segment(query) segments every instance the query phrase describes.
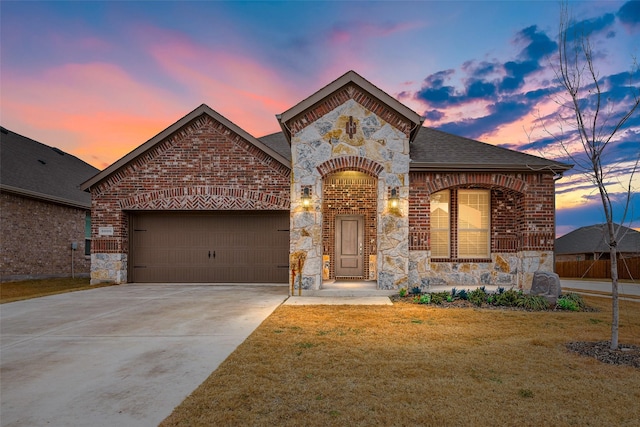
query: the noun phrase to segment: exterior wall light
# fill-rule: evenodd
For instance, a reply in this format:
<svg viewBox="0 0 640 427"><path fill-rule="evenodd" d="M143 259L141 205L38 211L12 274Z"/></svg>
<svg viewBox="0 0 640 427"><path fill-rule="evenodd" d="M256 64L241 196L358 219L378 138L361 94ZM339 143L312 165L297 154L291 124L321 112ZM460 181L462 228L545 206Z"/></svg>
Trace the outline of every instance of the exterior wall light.
<svg viewBox="0 0 640 427"><path fill-rule="evenodd" d="M391 188L391 190L389 200L389 205L391 209L397 209L399 205L398 187L393 187L395 188Z"/></svg>
<svg viewBox="0 0 640 427"><path fill-rule="evenodd" d="M302 202L302 206L305 208L309 208L311 204L311 200L310 189L309 187L303 187L302 192L301 200Z"/></svg>

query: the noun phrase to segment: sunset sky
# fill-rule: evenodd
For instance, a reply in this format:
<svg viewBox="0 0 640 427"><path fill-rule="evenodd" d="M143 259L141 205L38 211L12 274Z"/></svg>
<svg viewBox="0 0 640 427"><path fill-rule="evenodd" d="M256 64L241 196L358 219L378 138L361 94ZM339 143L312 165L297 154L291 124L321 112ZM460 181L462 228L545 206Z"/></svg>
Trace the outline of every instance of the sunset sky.
<svg viewBox="0 0 640 427"><path fill-rule="evenodd" d="M351 69L426 118L425 126L540 156L567 161L546 130L560 136L557 124L559 88L553 74L560 9L558 1L396 1L238 2L208 1L0 2L0 119L2 127L73 154L101 170L204 103L256 137L279 131L275 117ZM606 111L613 119L631 103L630 88L639 91L640 73L634 66L634 57L640 61L640 1L583 1L568 3L575 24L590 37L601 84L614 108ZM597 189L574 170L557 183L557 230L558 236L584 225L605 222ZM607 176L614 198L625 190L618 183L629 184L629 167L640 152L640 110L636 112L620 132L605 162L617 171ZM635 229L640 227L640 195L635 196L627 219ZM640 192L640 174L633 181L634 192ZM565 123L566 141L570 143L571 130ZM621 206L617 207L615 220L620 221Z"/></svg>

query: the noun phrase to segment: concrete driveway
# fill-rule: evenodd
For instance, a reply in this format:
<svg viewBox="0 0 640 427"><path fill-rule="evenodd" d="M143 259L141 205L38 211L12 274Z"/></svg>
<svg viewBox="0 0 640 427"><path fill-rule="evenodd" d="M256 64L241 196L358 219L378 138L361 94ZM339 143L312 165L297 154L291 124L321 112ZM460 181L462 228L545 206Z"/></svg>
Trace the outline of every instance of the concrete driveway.
<svg viewBox="0 0 640 427"><path fill-rule="evenodd" d="M216 368L248 335L287 298L287 286L223 285L143 285L129 284L10 303L0 306L1 347L0 352L0 422L3 426L155 426L162 420Z"/></svg>

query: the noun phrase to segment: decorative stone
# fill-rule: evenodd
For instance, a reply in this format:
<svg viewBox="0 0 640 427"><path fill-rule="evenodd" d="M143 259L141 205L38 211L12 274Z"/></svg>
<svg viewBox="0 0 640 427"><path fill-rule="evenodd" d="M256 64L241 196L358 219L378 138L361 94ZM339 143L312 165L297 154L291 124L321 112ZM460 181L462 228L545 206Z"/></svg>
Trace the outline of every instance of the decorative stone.
<svg viewBox="0 0 640 427"><path fill-rule="evenodd" d="M561 293L561 286L558 274L550 272L540 271L536 271L533 276L532 286L530 292L531 295L537 295L545 297L551 304L555 304Z"/></svg>

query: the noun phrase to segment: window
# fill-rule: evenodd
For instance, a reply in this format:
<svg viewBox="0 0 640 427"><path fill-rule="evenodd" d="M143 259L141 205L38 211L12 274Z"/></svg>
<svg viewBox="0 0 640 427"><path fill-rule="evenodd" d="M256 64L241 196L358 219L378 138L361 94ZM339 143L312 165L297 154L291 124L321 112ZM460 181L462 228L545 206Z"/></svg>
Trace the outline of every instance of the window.
<svg viewBox="0 0 640 427"><path fill-rule="evenodd" d="M489 192L484 190L458 190L458 258L489 258Z"/></svg>
<svg viewBox="0 0 640 427"><path fill-rule="evenodd" d="M445 190L432 194L430 198L430 237L431 257L436 258L490 258L490 191L484 190L453 189ZM451 209L452 199L454 204L455 209ZM451 226L452 222L455 226L453 232Z"/></svg>
<svg viewBox="0 0 640 427"><path fill-rule="evenodd" d="M430 226L431 233L430 238L431 256L438 258L442 257L447 258L450 256L450 211L449 207L450 201L450 195L448 189L437 193L432 194L430 200Z"/></svg>
<svg viewBox="0 0 640 427"><path fill-rule="evenodd" d="M91 254L91 220L90 213L87 212L85 216L85 255L90 256Z"/></svg>

